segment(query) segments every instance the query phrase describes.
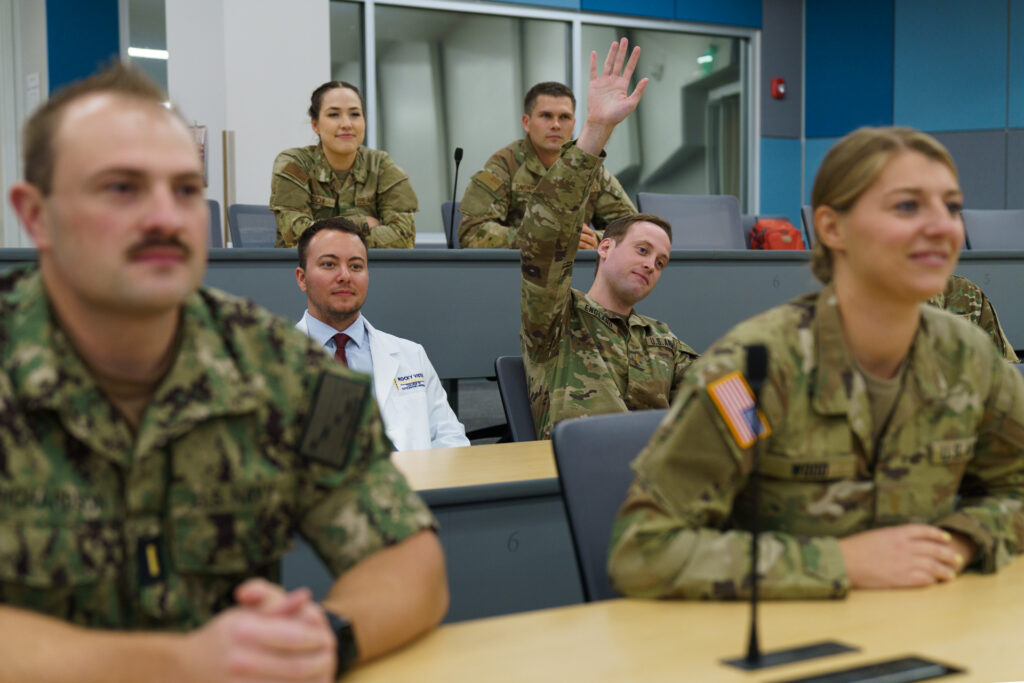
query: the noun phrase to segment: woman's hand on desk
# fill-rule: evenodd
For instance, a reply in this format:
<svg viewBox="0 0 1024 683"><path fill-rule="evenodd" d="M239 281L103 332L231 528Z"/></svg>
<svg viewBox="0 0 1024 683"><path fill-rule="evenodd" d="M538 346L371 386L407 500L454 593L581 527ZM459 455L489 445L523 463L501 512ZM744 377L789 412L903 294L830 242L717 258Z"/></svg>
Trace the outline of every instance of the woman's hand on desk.
<svg viewBox="0 0 1024 683"><path fill-rule="evenodd" d="M858 533L838 540L846 566L848 577L853 588L898 588L927 586L938 582L951 580L973 559L975 548L969 539L927 524L907 524Z"/></svg>

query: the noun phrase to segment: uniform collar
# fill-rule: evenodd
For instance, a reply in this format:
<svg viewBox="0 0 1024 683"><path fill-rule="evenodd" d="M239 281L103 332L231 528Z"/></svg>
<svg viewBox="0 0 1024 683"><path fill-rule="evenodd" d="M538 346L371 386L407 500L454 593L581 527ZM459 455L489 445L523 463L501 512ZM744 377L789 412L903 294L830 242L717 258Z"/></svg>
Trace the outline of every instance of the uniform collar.
<svg viewBox="0 0 1024 683"><path fill-rule="evenodd" d="M815 409L822 414L869 414L865 382L859 374L845 341L837 299L833 284L828 284L816 297L813 326L819 376L812 386ZM928 342L928 315L922 310L921 321L909 354L909 362L904 386L914 388L925 401L942 400L948 392L948 384L942 371L942 363L936 352Z"/></svg>
<svg viewBox="0 0 1024 683"><path fill-rule="evenodd" d="M187 432L198 422L217 415L240 414L253 410L266 390L261 376L245 376L216 329L200 294L193 294L183 306L178 353L167 374L158 386L140 425L137 438L133 436L126 422L100 392L87 367L60 326L55 322L39 272L26 275L5 298L13 307L6 328L8 344L3 354L3 368L11 383L13 392L25 412L53 410L68 433L92 450L124 466L128 465L133 452L141 454Z"/></svg>
<svg viewBox="0 0 1024 683"><path fill-rule="evenodd" d="M548 171L541 162L527 134L521 141L521 145L523 152L523 166L536 176L543 177Z"/></svg>
<svg viewBox="0 0 1024 683"><path fill-rule="evenodd" d="M316 165L315 173L319 182L324 183L329 183L336 177L333 169L327 160L323 150L322 143L318 143L314 148L314 161ZM360 184L365 184L367 179L368 170L365 157L365 146L361 145L358 150L353 165L348 172L351 177Z"/></svg>
<svg viewBox="0 0 1024 683"><path fill-rule="evenodd" d="M641 327L646 328L650 326L650 320L632 309L629 315L624 315L610 310L604 307L586 293L575 289L576 295L575 307L583 313L601 319L607 325L623 324L629 327Z"/></svg>

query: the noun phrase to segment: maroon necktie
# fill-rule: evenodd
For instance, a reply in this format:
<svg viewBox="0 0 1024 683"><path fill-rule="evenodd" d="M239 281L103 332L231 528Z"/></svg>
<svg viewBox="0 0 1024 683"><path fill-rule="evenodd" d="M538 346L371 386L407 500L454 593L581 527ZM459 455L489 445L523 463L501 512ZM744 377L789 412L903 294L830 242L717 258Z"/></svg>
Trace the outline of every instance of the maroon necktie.
<svg viewBox="0 0 1024 683"><path fill-rule="evenodd" d="M350 338L347 334L342 333L338 333L333 336L333 338L336 344L335 359L339 361L347 367L348 365L346 354L346 345Z"/></svg>

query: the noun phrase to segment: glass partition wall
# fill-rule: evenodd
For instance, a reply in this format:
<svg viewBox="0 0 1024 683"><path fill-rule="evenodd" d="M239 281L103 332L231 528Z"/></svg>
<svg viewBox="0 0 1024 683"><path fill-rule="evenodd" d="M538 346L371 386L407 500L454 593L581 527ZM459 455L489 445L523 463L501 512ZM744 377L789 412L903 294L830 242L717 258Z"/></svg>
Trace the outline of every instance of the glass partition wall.
<svg viewBox="0 0 1024 683"><path fill-rule="evenodd" d="M335 0L330 3L332 76L361 86L367 99L367 145L386 150L409 175L419 198L418 233L441 232L440 204L452 196L454 148L464 148L457 198L461 198L467 181L495 151L524 135L521 123L523 94L536 82L551 80L567 83L577 96L577 134L586 110L586 82L591 49L603 56L614 38L624 35L644 49L637 75L652 79L639 110L614 134L607 148L606 167L616 175L634 201L637 192L736 195L744 208L753 204L748 176L751 153L750 38L754 31L516 6L427 0L399 2Z"/></svg>

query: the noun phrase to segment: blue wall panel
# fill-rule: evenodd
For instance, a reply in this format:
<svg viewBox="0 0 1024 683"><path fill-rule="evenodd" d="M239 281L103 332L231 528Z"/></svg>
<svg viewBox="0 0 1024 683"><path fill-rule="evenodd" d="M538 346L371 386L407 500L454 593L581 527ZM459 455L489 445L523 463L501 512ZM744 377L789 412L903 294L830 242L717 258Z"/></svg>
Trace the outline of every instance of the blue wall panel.
<svg viewBox="0 0 1024 683"><path fill-rule="evenodd" d="M760 28L762 24L762 0L675 0L675 18L680 20L707 23L712 23Z"/></svg>
<svg viewBox="0 0 1024 683"><path fill-rule="evenodd" d="M636 0L628 3L621 0L581 0L581 10L588 11L607 12L621 14L627 14L670 19L674 16L675 0Z"/></svg>
<svg viewBox="0 0 1024 683"><path fill-rule="evenodd" d="M758 213L764 215L786 215L795 226L800 226L801 186L801 142L796 139L763 137L761 141L760 200L760 209Z"/></svg>
<svg viewBox="0 0 1024 683"><path fill-rule="evenodd" d="M967 4L960 0L895 0L894 119L897 124L913 126L927 131L946 131L1003 128L1006 124L1007 34L1008 0L974 0Z"/></svg>
<svg viewBox="0 0 1024 683"><path fill-rule="evenodd" d="M1011 0L1011 14L1009 44L1009 115L1008 126L1012 128L1024 127L1024 0Z"/></svg>
<svg viewBox="0 0 1024 683"><path fill-rule="evenodd" d="M804 172L804 194L802 204L811 204L811 192L817 171L827 151L840 139L839 137L828 138L806 139L804 153L805 157Z"/></svg>
<svg viewBox="0 0 1024 683"><path fill-rule="evenodd" d="M892 75L893 33L893 0L808 0L805 4L805 34L806 38L805 81L806 108L805 129L807 138L840 136L862 125L888 125L892 123L893 81Z"/></svg>
<svg viewBox="0 0 1024 683"><path fill-rule="evenodd" d="M118 6L117 0L46 0L47 48L50 93L68 83L89 76L112 58L117 58L120 52Z"/></svg>

